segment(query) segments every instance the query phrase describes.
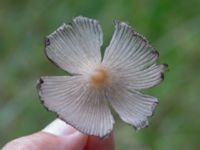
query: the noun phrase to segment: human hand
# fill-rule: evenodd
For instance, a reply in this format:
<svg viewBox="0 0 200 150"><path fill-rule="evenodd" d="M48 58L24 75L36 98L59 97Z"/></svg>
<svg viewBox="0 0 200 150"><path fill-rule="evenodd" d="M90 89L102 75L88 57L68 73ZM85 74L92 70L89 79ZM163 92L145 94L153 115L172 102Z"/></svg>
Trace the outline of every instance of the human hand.
<svg viewBox="0 0 200 150"><path fill-rule="evenodd" d="M114 150L114 142L112 133L108 138L102 139L98 139L100 138L96 137L85 135L68 125L60 119L57 119L54 121L41 131L30 135L15 139L4 146L2 150L95 150Z"/></svg>

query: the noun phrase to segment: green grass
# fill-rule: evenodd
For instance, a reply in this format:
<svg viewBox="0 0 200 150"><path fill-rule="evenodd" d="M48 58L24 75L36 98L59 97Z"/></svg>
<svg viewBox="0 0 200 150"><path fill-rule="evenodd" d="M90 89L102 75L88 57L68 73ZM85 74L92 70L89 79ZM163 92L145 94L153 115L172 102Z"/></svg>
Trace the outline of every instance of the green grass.
<svg viewBox="0 0 200 150"><path fill-rule="evenodd" d="M200 83L200 71L199 67L200 57L200 1L198 0L154 0L150 1L146 0L139 0L135 1L131 0L87 0L81 1L67 0L63 1L47 0L31 0L27 1L23 0L1 0L0 3L0 147L10 140L17 137L32 133L42 128L56 117L54 114L46 111L40 103L35 88L36 80L42 75L64 75L64 72L56 67L48 61L43 52L44 47L43 42L44 37L53 31L64 22L68 22L73 16L82 15L98 19L103 27L104 35L104 44L103 48L105 48L109 42L114 28L111 23L113 19L119 19L128 22L139 32L145 35L160 53L159 63L169 63L169 70L163 83L147 92L159 98L160 103L155 114L150 120L150 124L149 128L137 132L131 127L124 123L115 115L117 120L115 126L116 146L118 150L124 149L157 150L175 150L180 149L185 150L189 149L194 150L200 149L200 121L199 117L200 111L199 89Z"/></svg>

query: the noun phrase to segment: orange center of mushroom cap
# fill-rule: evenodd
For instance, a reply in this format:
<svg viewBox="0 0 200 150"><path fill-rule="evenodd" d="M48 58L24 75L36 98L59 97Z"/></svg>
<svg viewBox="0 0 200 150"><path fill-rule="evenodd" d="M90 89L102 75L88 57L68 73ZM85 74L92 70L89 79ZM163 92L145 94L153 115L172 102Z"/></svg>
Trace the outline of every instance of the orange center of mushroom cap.
<svg viewBox="0 0 200 150"><path fill-rule="evenodd" d="M101 69L97 69L91 74L90 78L91 84L92 86L97 88L101 87L106 84L108 79L108 75L107 71L103 68L99 68Z"/></svg>

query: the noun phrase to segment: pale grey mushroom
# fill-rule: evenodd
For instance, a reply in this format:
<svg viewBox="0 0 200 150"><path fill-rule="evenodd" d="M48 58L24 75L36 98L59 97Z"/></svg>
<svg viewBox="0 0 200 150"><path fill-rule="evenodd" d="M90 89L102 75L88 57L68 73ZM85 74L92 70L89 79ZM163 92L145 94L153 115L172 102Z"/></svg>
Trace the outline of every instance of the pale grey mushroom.
<svg viewBox="0 0 200 150"><path fill-rule="evenodd" d="M45 52L48 58L60 68L70 73L72 76L47 76L41 77L37 85L40 98L44 106L49 110L57 113L58 117L64 120L64 121L85 134L103 137L109 134L113 128L114 120L109 108L109 103L119 115L122 120L138 129L148 126L148 117L151 116L158 102L157 98L142 93L139 91L156 85L164 79L164 73L167 67L167 65L155 63L158 57L158 53L149 43L146 38L133 30L133 28L126 23L118 21L114 21L115 30L111 41L108 47L106 48L104 56L102 58L100 49L103 42L103 35L101 27L97 20L95 20L85 17L80 16L73 19L71 23L67 24L64 24L46 38L45 43Z"/></svg>

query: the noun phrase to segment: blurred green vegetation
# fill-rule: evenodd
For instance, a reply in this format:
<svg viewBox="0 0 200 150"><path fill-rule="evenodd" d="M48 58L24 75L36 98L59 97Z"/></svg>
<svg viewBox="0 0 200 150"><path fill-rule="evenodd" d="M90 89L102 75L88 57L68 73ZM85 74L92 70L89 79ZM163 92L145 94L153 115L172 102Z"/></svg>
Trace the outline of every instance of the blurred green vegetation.
<svg viewBox="0 0 200 150"><path fill-rule="evenodd" d="M72 17L82 15L94 18L99 20L103 28L104 34L104 44L103 49L108 44L113 32L112 20L116 18L128 22L139 32L145 35L158 50L160 54L159 62L169 64L169 70L166 75L165 82L154 88L146 91L151 94L159 98L160 103L155 114L150 120L150 127L137 132L131 127L124 123L115 115L116 120L115 128L116 148L119 150L127 149L152 150L196 150L200 149L200 102L199 98L200 74L199 64L200 60L200 0L136 0L138 1L130 0L86 0L82 1L68 0L62 0L58 1L54 0L1 0L0 3L0 148L11 139L38 131L55 118L55 114L46 111L40 103L35 89L36 81L41 75L64 75L63 71L59 69L49 62L43 52L43 41L44 37L53 31L64 22L70 21Z"/></svg>

